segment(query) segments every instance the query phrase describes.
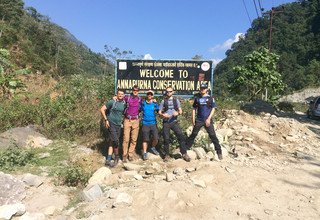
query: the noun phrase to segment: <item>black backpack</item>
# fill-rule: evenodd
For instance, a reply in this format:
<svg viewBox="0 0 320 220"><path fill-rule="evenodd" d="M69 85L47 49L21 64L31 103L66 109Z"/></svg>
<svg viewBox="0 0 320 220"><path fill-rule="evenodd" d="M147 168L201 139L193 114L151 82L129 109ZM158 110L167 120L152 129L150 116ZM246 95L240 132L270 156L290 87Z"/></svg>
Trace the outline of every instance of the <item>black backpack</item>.
<svg viewBox="0 0 320 220"><path fill-rule="evenodd" d="M175 97L173 97L173 100L174 110L177 111L179 110L178 105L177 98ZM163 112L169 111L168 110L168 99L166 98L164 99Z"/></svg>

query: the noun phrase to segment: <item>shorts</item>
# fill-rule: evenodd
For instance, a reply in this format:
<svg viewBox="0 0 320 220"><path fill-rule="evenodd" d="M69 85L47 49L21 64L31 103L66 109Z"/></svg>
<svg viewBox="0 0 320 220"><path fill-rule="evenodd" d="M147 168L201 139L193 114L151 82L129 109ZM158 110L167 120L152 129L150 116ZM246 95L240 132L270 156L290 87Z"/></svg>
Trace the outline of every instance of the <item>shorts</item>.
<svg viewBox="0 0 320 220"><path fill-rule="evenodd" d="M144 142L149 142L150 140L150 135L152 135L153 139L154 140L158 140L159 138L158 129L156 124L145 124L147 125L142 125L142 137Z"/></svg>
<svg viewBox="0 0 320 220"><path fill-rule="evenodd" d="M113 147L117 147L119 146L121 131L121 125L116 125L111 122L109 122L110 127L107 129L106 130L106 138L107 142L113 146Z"/></svg>

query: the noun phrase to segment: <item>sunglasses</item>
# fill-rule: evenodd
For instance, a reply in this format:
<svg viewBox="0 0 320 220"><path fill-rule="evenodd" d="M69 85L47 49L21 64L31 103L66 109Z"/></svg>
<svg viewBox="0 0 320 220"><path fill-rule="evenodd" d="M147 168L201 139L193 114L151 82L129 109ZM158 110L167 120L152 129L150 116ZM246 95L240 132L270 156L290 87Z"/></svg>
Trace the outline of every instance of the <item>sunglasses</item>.
<svg viewBox="0 0 320 220"><path fill-rule="evenodd" d="M134 91L138 91L140 90L134 89L132 90Z"/></svg>
<svg viewBox="0 0 320 220"><path fill-rule="evenodd" d="M150 94L152 96L154 94L150 93L147 93L148 97Z"/></svg>
<svg viewBox="0 0 320 220"><path fill-rule="evenodd" d="M174 91L165 91L168 93L172 93Z"/></svg>

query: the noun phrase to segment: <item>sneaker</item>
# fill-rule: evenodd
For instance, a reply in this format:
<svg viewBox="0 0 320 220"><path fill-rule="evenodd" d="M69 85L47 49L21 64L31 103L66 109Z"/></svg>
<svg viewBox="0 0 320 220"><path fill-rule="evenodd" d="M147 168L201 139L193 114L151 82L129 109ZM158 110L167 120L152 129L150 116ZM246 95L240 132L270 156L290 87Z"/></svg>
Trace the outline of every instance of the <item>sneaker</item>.
<svg viewBox="0 0 320 220"><path fill-rule="evenodd" d="M165 162L169 162L170 158L170 156L169 155L165 155L164 159L162 160Z"/></svg>
<svg viewBox="0 0 320 220"><path fill-rule="evenodd" d="M147 155L148 157L147 153L143 153L143 157L142 157L144 161L148 159Z"/></svg>
<svg viewBox="0 0 320 220"><path fill-rule="evenodd" d="M219 160L222 160L223 158L222 154L220 153L217 154Z"/></svg>
<svg viewBox="0 0 320 220"><path fill-rule="evenodd" d="M191 160L191 159L187 153L186 153L182 155L182 157L186 162L190 162Z"/></svg>
<svg viewBox="0 0 320 220"><path fill-rule="evenodd" d="M150 152L156 155L159 155L159 152L155 149L157 148L154 147L150 148Z"/></svg>

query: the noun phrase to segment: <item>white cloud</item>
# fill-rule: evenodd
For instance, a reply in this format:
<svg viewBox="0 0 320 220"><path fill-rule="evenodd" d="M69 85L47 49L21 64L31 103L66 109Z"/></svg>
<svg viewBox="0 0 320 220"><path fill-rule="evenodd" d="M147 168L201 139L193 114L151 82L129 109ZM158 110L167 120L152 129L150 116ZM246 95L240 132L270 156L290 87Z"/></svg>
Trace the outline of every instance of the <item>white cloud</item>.
<svg viewBox="0 0 320 220"><path fill-rule="evenodd" d="M153 59L151 55L149 54L145 54L143 58L145 60L152 60Z"/></svg>
<svg viewBox="0 0 320 220"><path fill-rule="evenodd" d="M237 33L234 37L233 39L229 39L227 40L222 44L215 45L215 46L209 49L209 51L213 53L214 52L220 51L223 50L227 50L231 48L232 44L238 41L239 41L240 38L244 36L243 33Z"/></svg>
<svg viewBox="0 0 320 220"><path fill-rule="evenodd" d="M212 59L213 63L213 66L215 66L220 62L223 60L219 58L215 59L216 58Z"/></svg>

